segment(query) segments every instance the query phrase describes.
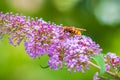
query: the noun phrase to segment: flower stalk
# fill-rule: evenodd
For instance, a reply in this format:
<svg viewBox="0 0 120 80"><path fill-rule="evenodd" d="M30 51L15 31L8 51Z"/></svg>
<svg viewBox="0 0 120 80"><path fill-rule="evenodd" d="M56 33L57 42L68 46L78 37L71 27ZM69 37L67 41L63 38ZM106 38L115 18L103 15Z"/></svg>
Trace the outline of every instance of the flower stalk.
<svg viewBox="0 0 120 80"><path fill-rule="evenodd" d="M120 80L120 76L117 76L119 75L109 71L106 71L107 74L113 77L118 80ZM89 61L89 64L96 68L100 70L101 68L97 65L92 62Z"/></svg>

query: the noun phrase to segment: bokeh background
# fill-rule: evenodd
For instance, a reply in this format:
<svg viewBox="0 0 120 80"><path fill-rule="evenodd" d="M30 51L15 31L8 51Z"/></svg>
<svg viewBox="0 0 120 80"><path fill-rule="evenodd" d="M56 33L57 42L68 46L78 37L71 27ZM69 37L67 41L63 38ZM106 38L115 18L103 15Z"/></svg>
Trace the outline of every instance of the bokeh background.
<svg viewBox="0 0 120 80"><path fill-rule="evenodd" d="M59 25L60 24L71 26L80 27L87 29L87 31L82 33L92 38L96 43L100 44L100 45L103 50L104 55L108 52L113 52L117 54L118 55L120 55L120 0L0 0L0 11L5 12L3 13L9 12L18 13L22 14L26 16L36 17L43 18L43 20L53 22ZM40 65L46 66L47 64L48 57L44 56L39 59L36 58L35 60L31 59L26 53L24 47L24 43L22 42L19 47L14 47L8 43L7 37L5 36L3 40L0 41L0 80L92 80L94 73L98 70L93 68L92 68L84 73L79 72L73 73L69 73L66 69L58 70L50 70L49 68L45 69L41 69Z"/></svg>

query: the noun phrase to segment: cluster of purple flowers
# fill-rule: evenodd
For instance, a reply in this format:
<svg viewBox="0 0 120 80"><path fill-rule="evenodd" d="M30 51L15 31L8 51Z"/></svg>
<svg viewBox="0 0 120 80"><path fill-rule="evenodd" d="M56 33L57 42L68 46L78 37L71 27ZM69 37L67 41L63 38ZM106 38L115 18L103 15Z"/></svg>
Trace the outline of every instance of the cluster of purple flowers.
<svg viewBox="0 0 120 80"><path fill-rule="evenodd" d="M11 44L15 46L19 45L21 41L24 41L25 49L28 54L33 58L39 57L45 54L48 54L49 58L48 65L49 65L51 69L61 69L63 66L64 65L69 69L67 70L72 71L77 72L75 71L80 71L84 72L84 70L88 70L89 69L89 65L88 61L89 61L91 56L94 55L95 55L102 51L101 50L98 44L97 44L90 38L86 36L82 35L75 35L71 36L70 33L65 33L63 30L63 26L61 25L52 24L49 22L45 22L44 20L36 18L37 19L29 18L31 17L26 18L25 16L16 14L17 15L15 15L11 13L5 13L7 14L0 13L0 35L7 34L8 34L10 43Z"/></svg>
<svg viewBox="0 0 120 80"><path fill-rule="evenodd" d="M69 71L74 70L75 72L78 71L83 71L84 73L84 69L89 69L88 65L89 67L89 65L88 61L90 60L90 56L97 54L102 51L101 50L100 48L99 50L99 45L95 44L96 43L92 41L92 39L83 35L82 36L76 35L75 35L71 37L66 39L65 43L63 43L63 44L65 48L66 49L64 53L65 55L65 57L63 58L66 63L67 68L68 66Z"/></svg>
<svg viewBox="0 0 120 80"><path fill-rule="evenodd" d="M25 35L25 30L24 29L26 25L27 27L26 21L26 17L21 15L16 14L16 15L11 14L13 13L9 13L3 14L1 11L0 13L0 31L1 33L0 34L5 35L3 34L8 34L9 36L9 40L11 45L12 44L15 46L20 44L20 43L23 39Z"/></svg>
<svg viewBox="0 0 120 80"><path fill-rule="evenodd" d="M119 57L114 53L108 52L107 55L104 56L104 60L106 64L105 67L107 71L110 70L118 71L119 69L118 68L120 65L120 57Z"/></svg>

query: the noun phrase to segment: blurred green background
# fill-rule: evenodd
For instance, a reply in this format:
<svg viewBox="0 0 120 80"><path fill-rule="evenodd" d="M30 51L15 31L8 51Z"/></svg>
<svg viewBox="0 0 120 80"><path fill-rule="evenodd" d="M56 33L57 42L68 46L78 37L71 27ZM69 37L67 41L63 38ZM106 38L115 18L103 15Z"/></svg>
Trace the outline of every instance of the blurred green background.
<svg viewBox="0 0 120 80"><path fill-rule="evenodd" d="M6 13L6 12L21 13L26 16L36 17L43 18L43 20L53 22L59 25L60 24L71 26L80 27L87 29L88 30L82 34L84 34L91 37L96 43L100 44L101 48L103 49L103 53L111 52L115 52L118 55L120 55L120 4L120 0L1 0L0 3L0 11ZM31 59L26 53L24 49L24 43L22 42L20 46L16 47L14 47L8 43L7 37L5 36L3 40L0 41L0 80L92 80L94 73L98 70L91 68L88 72L87 70L84 74L80 72L73 73L69 73L66 69L58 70L50 70L49 68L45 69L41 69L40 65L46 66L47 64L48 57L44 56L39 59L34 59L36 60Z"/></svg>

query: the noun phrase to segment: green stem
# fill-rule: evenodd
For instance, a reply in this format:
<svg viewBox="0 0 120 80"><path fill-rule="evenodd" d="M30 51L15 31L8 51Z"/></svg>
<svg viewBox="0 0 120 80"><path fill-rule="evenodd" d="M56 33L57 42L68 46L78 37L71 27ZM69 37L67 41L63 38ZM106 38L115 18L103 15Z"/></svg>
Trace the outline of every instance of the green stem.
<svg viewBox="0 0 120 80"><path fill-rule="evenodd" d="M116 74L112 72L108 71L106 71L107 74L112 76L113 77L118 80L120 80L120 76L119 76ZM89 61L89 64L96 68L100 70L100 67L93 63Z"/></svg>

